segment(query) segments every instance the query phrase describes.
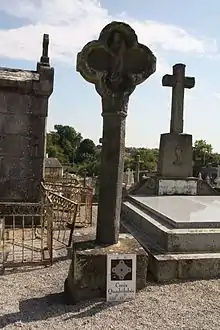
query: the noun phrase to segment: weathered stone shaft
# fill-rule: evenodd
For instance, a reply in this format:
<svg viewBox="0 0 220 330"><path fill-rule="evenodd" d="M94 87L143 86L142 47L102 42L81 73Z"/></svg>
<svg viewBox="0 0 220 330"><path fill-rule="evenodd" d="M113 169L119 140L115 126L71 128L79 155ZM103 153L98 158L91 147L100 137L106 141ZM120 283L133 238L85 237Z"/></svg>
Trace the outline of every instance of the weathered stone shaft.
<svg viewBox="0 0 220 330"><path fill-rule="evenodd" d="M103 137L101 159L100 182L98 213L97 226L97 243L102 244L110 244L117 243L119 235L120 217L121 209L122 189L124 166L125 139L126 117L126 110L128 102L128 98L113 103L108 99L102 99L103 111L102 115L103 117Z"/></svg>

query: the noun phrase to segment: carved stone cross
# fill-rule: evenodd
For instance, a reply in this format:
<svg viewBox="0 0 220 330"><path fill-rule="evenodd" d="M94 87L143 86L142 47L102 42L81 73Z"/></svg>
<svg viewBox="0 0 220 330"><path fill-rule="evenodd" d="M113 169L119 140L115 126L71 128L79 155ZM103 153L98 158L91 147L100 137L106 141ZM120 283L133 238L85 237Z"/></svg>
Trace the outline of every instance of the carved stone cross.
<svg viewBox="0 0 220 330"><path fill-rule="evenodd" d="M49 61L48 51L49 45L49 36L48 34L44 34L43 38L42 51L42 55L40 60L40 64L46 66L50 66Z"/></svg>
<svg viewBox="0 0 220 330"><path fill-rule="evenodd" d="M183 121L184 99L184 89L186 88L190 89L194 87L195 85L195 78L193 77L185 77L185 65L183 64L177 64L173 66L173 75L165 75L162 80L162 85L165 86L172 87L172 98L171 113L170 132L181 133L183 133Z"/></svg>
<svg viewBox="0 0 220 330"><path fill-rule="evenodd" d="M120 22L112 22L105 27L101 32L98 40L92 41L87 44L77 56L77 71L89 82L94 84L97 91L102 98L102 105L103 127L100 178L100 184L97 225L97 233L96 238L98 244L113 244L118 242L119 232L124 164L125 140L125 121L127 114L128 103L130 94L133 92L137 85L145 81L156 69L156 58L148 47L138 43L137 37L134 30L127 24Z"/></svg>

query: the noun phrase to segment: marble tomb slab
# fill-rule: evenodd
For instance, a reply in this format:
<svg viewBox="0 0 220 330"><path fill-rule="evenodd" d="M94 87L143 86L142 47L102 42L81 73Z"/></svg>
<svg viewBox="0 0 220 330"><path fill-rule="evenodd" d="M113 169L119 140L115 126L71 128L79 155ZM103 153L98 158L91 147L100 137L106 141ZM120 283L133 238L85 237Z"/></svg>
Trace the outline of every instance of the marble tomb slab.
<svg viewBox="0 0 220 330"><path fill-rule="evenodd" d="M169 223L172 227L177 228L220 228L220 196L159 196L147 197L129 196L137 203L144 208L146 208L161 217Z"/></svg>

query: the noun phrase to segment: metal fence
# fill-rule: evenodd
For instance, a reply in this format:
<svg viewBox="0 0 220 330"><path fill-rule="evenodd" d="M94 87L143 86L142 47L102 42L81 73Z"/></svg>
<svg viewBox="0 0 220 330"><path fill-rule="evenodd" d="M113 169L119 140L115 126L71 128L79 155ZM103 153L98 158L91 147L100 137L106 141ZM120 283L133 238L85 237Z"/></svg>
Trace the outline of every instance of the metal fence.
<svg viewBox="0 0 220 330"><path fill-rule="evenodd" d="M70 200L78 204L76 219L76 226L81 227L88 226L92 224L92 213L93 193L93 187L85 187L81 185L76 185L75 181L68 178L62 178L57 181L47 178L44 180L44 185L47 190L53 192Z"/></svg>
<svg viewBox="0 0 220 330"><path fill-rule="evenodd" d="M76 224L76 217L78 208L78 204L62 196L55 192L51 191L47 189L42 185L43 190L44 188L44 193L49 202L52 207L53 229L53 239L68 247L71 245L73 232Z"/></svg>
<svg viewBox="0 0 220 330"><path fill-rule="evenodd" d="M5 268L11 268L23 266L29 266L47 264L52 264L54 260L58 258L58 251L71 245L72 239L78 207L78 204L54 192L47 189L42 185L41 187L42 201L39 203L0 203L0 270L4 272Z"/></svg>
<svg viewBox="0 0 220 330"><path fill-rule="evenodd" d="M18 267L23 265L44 264L52 264L52 218L50 205L44 205L41 203L0 203L0 211L2 228L1 232L0 251L0 267L3 272L5 268Z"/></svg>

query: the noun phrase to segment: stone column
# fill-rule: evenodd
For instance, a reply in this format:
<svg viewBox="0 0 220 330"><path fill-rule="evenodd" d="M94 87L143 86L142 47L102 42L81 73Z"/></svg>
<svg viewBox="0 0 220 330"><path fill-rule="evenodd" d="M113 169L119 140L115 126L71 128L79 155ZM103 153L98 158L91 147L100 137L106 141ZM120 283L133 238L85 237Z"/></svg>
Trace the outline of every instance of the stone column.
<svg viewBox="0 0 220 330"><path fill-rule="evenodd" d="M156 59L148 47L138 43L137 37L134 30L127 24L120 22L112 22L105 27L101 32L98 40L90 41L77 56L77 69L85 79L91 83L95 84L96 90L102 98L103 131L102 140L101 169L99 198L97 228L97 244L110 245L118 242L121 206L124 162L125 138L125 123L129 98L136 86L146 80L156 70Z"/></svg>
<svg viewBox="0 0 220 330"><path fill-rule="evenodd" d="M100 183L97 231L97 242L106 242L117 243L119 232L121 207L124 166L125 140L125 126L126 122L128 98L126 99L119 100L119 102L111 102L110 100L102 98L102 102L103 110L102 114L103 118L103 137L101 157Z"/></svg>
<svg viewBox="0 0 220 330"><path fill-rule="evenodd" d="M135 183L139 183L140 171L140 155L137 155L136 157L135 172Z"/></svg>

